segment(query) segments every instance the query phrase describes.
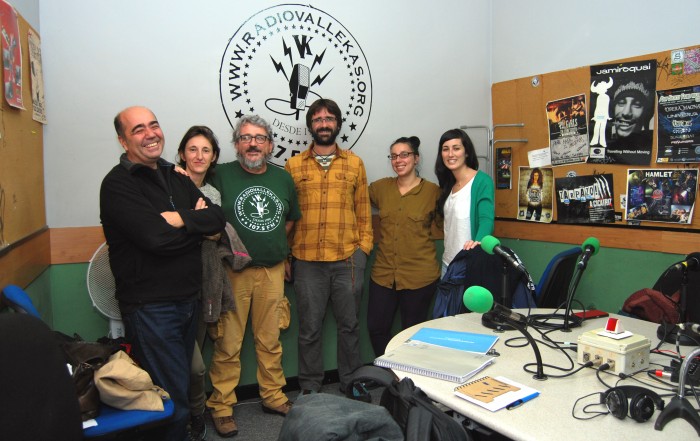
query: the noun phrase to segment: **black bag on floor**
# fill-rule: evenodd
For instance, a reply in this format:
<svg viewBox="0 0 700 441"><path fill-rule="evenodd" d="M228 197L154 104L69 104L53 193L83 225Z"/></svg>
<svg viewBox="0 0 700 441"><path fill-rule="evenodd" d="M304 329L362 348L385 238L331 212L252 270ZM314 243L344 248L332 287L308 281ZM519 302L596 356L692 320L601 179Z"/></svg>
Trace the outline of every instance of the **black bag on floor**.
<svg viewBox="0 0 700 441"><path fill-rule="evenodd" d="M380 401L380 405L386 408L401 428L407 441L471 441L471 437L458 422L437 407L423 391L415 385L410 378L405 378L399 381L391 371L375 366L363 366L355 371L346 391L346 396L351 397L353 387L356 383L372 381L386 388L382 394Z"/></svg>

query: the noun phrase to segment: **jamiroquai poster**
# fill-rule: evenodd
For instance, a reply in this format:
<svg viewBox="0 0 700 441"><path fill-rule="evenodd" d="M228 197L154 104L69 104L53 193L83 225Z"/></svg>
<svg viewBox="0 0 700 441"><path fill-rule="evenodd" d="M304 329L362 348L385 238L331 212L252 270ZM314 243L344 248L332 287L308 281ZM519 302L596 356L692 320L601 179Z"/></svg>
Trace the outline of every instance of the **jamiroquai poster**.
<svg viewBox="0 0 700 441"><path fill-rule="evenodd" d="M650 165L652 157L653 129L657 60L644 60L633 62L591 66L591 93L589 119L590 148L588 163L613 164Z"/></svg>

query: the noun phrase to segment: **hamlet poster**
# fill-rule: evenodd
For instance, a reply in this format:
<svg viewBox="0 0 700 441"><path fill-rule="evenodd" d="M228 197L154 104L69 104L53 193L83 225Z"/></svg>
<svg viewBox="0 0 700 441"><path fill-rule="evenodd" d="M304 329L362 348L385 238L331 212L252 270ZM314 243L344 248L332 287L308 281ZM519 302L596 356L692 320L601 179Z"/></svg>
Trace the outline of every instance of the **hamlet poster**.
<svg viewBox="0 0 700 441"><path fill-rule="evenodd" d="M627 176L627 199L626 220L631 221L648 221L687 224L691 223L697 189L698 169L629 169Z"/></svg>

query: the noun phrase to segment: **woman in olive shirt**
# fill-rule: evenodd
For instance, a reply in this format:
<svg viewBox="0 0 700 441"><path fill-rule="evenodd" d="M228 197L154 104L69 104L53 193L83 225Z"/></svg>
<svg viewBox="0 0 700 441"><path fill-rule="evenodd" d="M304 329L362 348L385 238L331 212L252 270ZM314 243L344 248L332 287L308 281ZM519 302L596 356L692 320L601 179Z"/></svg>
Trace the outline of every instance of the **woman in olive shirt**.
<svg viewBox="0 0 700 441"><path fill-rule="evenodd" d="M390 152L391 166L398 176L384 178L370 184L369 192L372 205L379 209L380 225L380 238L369 284L368 325L370 339L376 356L382 355L392 336L391 329L396 310L400 308L402 329L406 328L426 320L440 274L439 266L436 256L435 239L442 238L442 229L435 226L435 214L436 202L440 194L440 187L419 177L416 167L420 159L419 150L420 140L414 136L400 138L391 145Z"/></svg>

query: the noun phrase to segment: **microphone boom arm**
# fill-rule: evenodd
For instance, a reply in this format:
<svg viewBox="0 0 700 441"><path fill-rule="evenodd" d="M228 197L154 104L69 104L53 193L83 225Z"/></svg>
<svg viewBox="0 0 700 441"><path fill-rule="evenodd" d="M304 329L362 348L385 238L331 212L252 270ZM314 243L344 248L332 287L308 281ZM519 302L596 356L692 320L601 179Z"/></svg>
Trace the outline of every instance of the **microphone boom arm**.
<svg viewBox="0 0 700 441"><path fill-rule="evenodd" d="M534 339L531 334L527 331L525 327L520 324L506 315L501 313L497 313L502 320L506 322L515 329L522 333L523 335L532 347L535 355L536 361L536 372L533 376L534 379L542 381L548 378L543 371L543 364L540 351Z"/></svg>

